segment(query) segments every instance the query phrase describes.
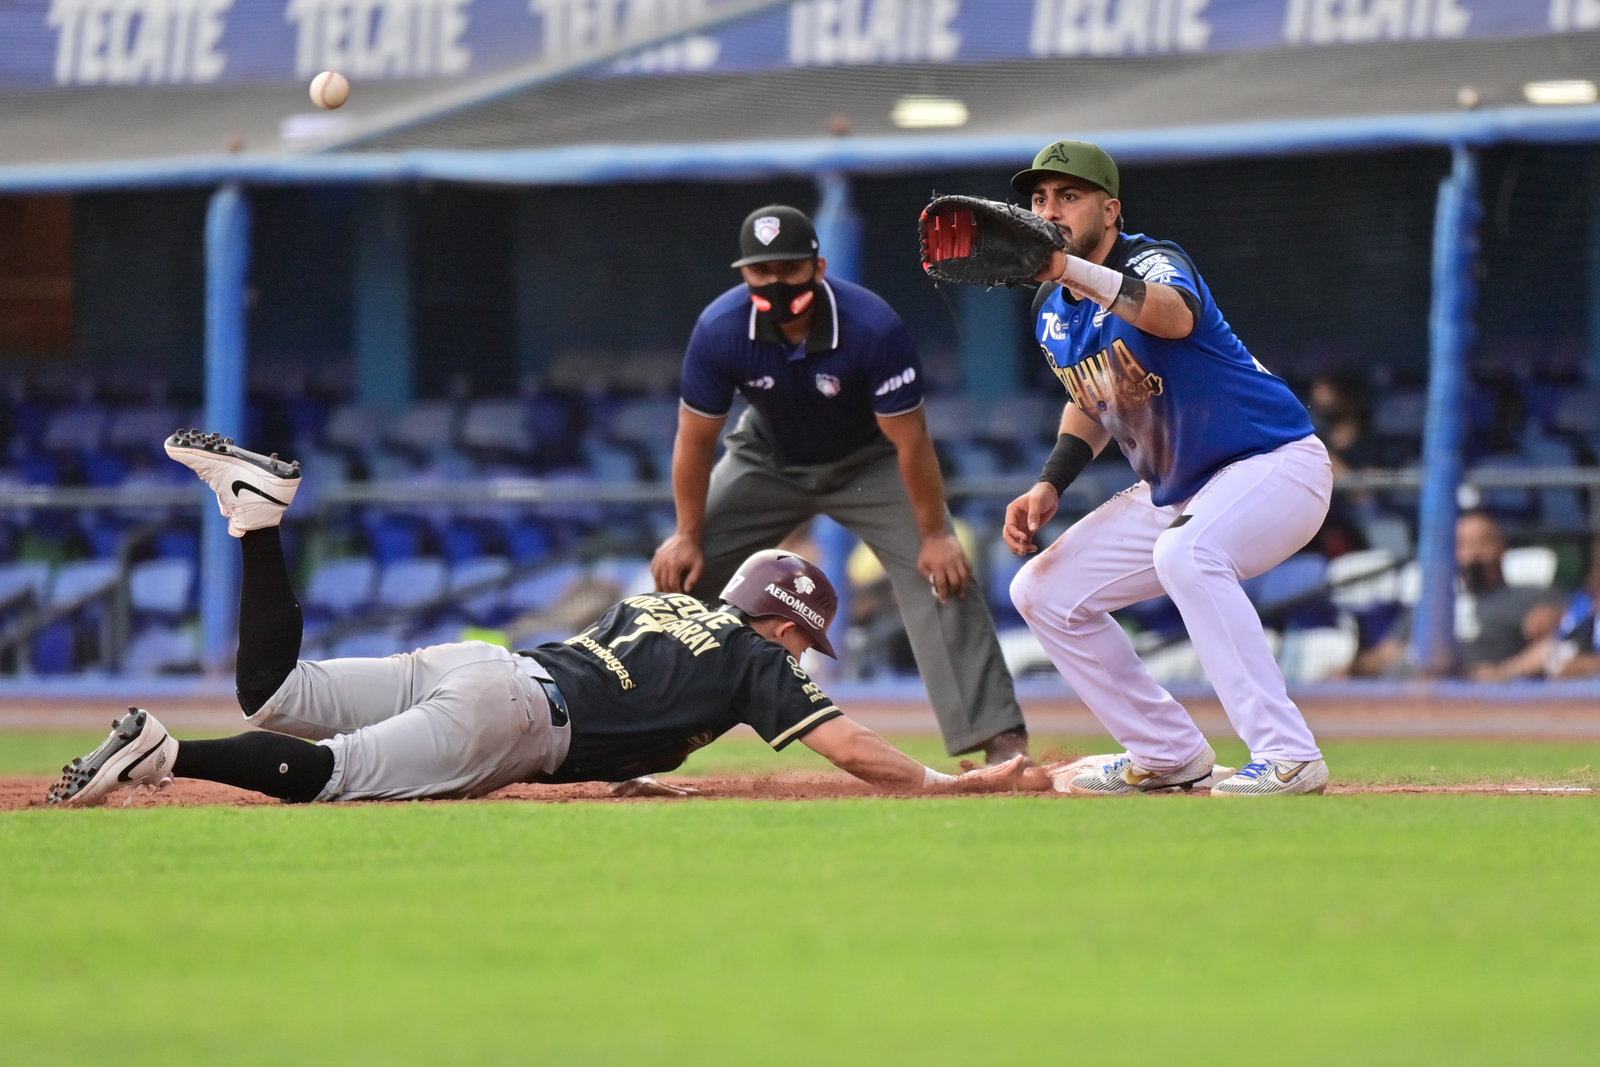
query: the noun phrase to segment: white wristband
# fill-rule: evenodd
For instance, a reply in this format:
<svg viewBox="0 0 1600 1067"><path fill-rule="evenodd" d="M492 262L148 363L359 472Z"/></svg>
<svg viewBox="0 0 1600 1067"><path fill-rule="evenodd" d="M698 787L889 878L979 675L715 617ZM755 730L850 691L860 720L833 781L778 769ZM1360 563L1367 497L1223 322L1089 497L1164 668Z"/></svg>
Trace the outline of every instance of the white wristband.
<svg viewBox="0 0 1600 1067"><path fill-rule="evenodd" d="M1124 278L1120 272L1069 254L1065 256L1065 268L1059 280L1077 292L1087 296L1102 306L1109 308L1119 296Z"/></svg>
<svg viewBox="0 0 1600 1067"><path fill-rule="evenodd" d="M923 783L924 790L932 785L954 781L956 776L940 772L925 766L925 773Z"/></svg>

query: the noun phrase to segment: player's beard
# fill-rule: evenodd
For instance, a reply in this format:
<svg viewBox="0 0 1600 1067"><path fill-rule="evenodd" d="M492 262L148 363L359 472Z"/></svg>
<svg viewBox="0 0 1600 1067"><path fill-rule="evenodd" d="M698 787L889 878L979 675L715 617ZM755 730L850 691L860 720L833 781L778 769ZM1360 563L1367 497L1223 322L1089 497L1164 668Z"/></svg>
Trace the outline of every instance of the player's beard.
<svg viewBox="0 0 1600 1067"><path fill-rule="evenodd" d="M1086 226L1082 232L1074 232L1070 227L1058 226L1067 241L1064 251L1068 254L1082 258L1089 258L1090 254L1098 248L1105 235L1105 227L1097 219Z"/></svg>

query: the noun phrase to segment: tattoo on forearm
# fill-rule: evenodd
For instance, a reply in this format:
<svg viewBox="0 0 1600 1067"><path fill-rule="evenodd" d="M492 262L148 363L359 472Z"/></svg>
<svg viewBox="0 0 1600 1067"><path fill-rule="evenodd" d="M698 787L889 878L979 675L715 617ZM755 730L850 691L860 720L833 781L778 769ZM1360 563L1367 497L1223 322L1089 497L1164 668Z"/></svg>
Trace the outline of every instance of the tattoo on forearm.
<svg viewBox="0 0 1600 1067"><path fill-rule="evenodd" d="M1113 302L1111 309L1121 317L1130 322L1138 318L1143 309L1147 292L1147 285L1142 279L1124 275L1117 298Z"/></svg>

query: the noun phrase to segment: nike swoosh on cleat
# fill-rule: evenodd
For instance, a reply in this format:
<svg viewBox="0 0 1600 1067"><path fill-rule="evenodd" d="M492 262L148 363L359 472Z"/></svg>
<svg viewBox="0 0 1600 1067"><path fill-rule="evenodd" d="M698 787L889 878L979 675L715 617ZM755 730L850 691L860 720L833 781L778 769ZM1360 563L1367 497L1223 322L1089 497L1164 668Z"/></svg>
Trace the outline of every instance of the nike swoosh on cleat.
<svg viewBox="0 0 1600 1067"><path fill-rule="evenodd" d="M287 503L268 494L257 487L242 480L236 480L231 487L232 492L237 496L241 489L247 489L262 497L267 501L280 506L287 507Z"/></svg>
<svg viewBox="0 0 1600 1067"><path fill-rule="evenodd" d="M1281 782L1285 784L1293 782L1309 764L1307 763L1301 763L1294 771L1286 776L1274 764L1274 776Z"/></svg>
<svg viewBox="0 0 1600 1067"><path fill-rule="evenodd" d="M117 775L117 781L124 783L130 781L131 773L136 767L147 759L153 754L159 751L161 747L159 743L150 749L143 755L128 765Z"/></svg>

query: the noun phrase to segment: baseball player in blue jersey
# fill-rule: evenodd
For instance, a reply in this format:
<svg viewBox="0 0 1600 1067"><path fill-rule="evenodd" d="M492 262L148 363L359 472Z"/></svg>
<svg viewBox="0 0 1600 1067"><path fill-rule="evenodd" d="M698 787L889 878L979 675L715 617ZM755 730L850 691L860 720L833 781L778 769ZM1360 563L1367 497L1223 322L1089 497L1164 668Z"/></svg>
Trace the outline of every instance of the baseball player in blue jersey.
<svg viewBox="0 0 1600 1067"><path fill-rule="evenodd" d="M1302 404L1236 337L1188 255L1176 244L1122 231L1119 174L1109 155L1093 144L1062 140L1046 147L1012 182L1037 215L1056 225L1068 242L1038 279L1044 283L1035 304L1035 335L1051 368L1068 392L1057 444L1034 487L1007 506L1003 536L1014 552L1037 553L1034 536L1056 514L1060 493L1113 438L1142 480L1078 522L1022 568L1010 589L1014 602L1069 684L1126 751L1098 758L1069 782L1073 793L1102 796L1187 787L1210 776L1214 752L1184 708L1151 677L1110 612L1166 592L1181 612L1197 654L1237 733L1250 746L1251 762L1211 788L1214 796L1321 792L1329 772L1304 718L1288 697L1258 616L1239 583L1280 563L1311 540L1329 511L1331 464Z"/></svg>
<svg viewBox="0 0 1600 1067"><path fill-rule="evenodd" d="M741 225L739 268L745 282L723 293L702 312L690 339L682 368L680 417L672 462L678 530L657 549L652 568L658 590L682 592L717 588L750 552L775 545L818 513L833 517L872 548L893 585L914 655L951 755L982 749L991 764L1028 750L1023 719L984 598L974 585L972 565L952 530L936 455L926 427L921 363L902 321L882 299L857 284L829 279L811 219L791 206L771 205L751 212ZM716 444L737 391L750 405L713 468Z"/></svg>
<svg viewBox="0 0 1600 1067"><path fill-rule="evenodd" d="M797 662L808 647L833 655L827 632L838 600L823 571L795 554L765 550L744 561L715 603L680 594L634 596L621 601L573 638L518 652L476 641L438 645L383 658L299 660L302 615L288 578L277 527L300 485L299 465L244 450L217 435L182 430L167 440L167 452L210 483L243 553L236 692L247 721L263 730L222 739L178 742L149 711L131 708L96 750L70 763L48 797L53 804L95 804L115 790L185 777L237 786L291 802L475 797L514 783L615 782L625 794L683 791L641 776L678 767L689 754L743 722L778 750L797 740L868 783L900 792L986 792L1023 788L1023 758L953 777L927 768L842 713Z"/></svg>

